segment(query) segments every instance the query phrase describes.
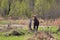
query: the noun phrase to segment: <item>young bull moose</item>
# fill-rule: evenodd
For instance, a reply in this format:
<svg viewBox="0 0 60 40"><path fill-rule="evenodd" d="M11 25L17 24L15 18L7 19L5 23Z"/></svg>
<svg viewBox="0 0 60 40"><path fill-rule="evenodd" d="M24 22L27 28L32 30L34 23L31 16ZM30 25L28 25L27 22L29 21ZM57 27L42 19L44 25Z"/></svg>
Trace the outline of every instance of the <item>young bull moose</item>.
<svg viewBox="0 0 60 40"><path fill-rule="evenodd" d="M38 31L39 21L35 15L34 18L34 31Z"/></svg>

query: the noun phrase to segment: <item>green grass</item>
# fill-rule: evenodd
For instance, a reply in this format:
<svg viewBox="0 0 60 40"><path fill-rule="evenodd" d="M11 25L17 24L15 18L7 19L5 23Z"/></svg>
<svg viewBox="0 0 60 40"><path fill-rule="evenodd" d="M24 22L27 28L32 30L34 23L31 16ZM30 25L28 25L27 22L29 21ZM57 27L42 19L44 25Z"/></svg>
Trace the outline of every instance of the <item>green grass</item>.
<svg viewBox="0 0 60 40"><path fill-rule="evenodd" d="M57 27L55 26L53 26L48 28L46 27L47 28L39 27L39 31L47 31L56 32L57 31Z"/></svg>
<svg viewBox="0 0 60 40"><path fill-rule="evenodd" d="M27 39L29 35L25 35L21 36L7 36L9 37L4 36L0 36L0 40L26 40L26 37Z"/></svg>
<svg viewBox="0 0 60 40"><path fill-rule="evenodd" d="M7 20L2 20L1 19L0 24L8 24L10 22Z"/></svg>
<svg viewBox="0 0 60 40"><path fill-rule="evenodd" d="M14 35L10 36L5 36L3 35L7 32L0 32L0 40L26 40L34 34L31 32L29 34L27 29L19 29L21 30L17 30L26 34L18 36L12 36Z"/></svg>
<svg viewBox="0 0 60 40"><path fill-rule="evenodd" d="M57 27L56 26L50 27L49 28L42 28L42 27L39 27L39 31L50 31L51 32L54 33L54 36L57 40L60 40L60 32L57 32ZM57 32L57 33L56 33Z"/></svg>
<svg viewBox="0 0 60 40"><path fill-rule="evenodd" d="M25 33L25 35L17 36L4 36L3 33L0 32L0 40L27 40L28 38L33 36L35 34L32 32L28 33L28 29L26 28L24 29L23 29L18 30L22 32ZM43 30L41 31L47 31L56 32L57 31L57 27L54 26L54 27L45 28L39 27L39 31ZM58 40L60 40L60 32L56 33L54 33L55 38Z"/></svg>
<svg viewBox="0 0 60 40"><path fill-rule="evenodd" d="M56 33L58 34L54 34L55 38L58 40L60 40L60 32Z"/></svg>
<svg viewBox="0 0 60 40"><path fill-rule="evenodd" d="M0 32L0 40L27 40L27 38L32 37L34 33L32 32L28 33L28 29L26 28L18 30L22 32L26 34L25 35L17 36L6 36L2 35L6 32L1 33L3 32ZM56 33L57 31L57 27L55 26L47 28L45 28L39 27L39 31L47 31L54 32L54 35L57 40L60 40L60 32ZM6 20L2 20L1 19L0 24L8 24L10 22ZM17 19L16 23L18 21Z"/></svg>
<svg viewBox="0 0 60 40"><path fill-rule="evenodd" d="M12 23L18 23L20 21L18 20L11 20L13 21L7 20L0 20L0 24L7 24L11 22Z"/></svg>

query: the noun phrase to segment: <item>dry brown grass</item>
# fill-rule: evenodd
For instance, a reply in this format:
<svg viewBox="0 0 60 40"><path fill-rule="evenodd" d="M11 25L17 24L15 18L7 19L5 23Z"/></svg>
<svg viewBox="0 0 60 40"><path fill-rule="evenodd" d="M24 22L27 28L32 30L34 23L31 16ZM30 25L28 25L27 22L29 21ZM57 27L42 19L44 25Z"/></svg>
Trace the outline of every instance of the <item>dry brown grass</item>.
<svg viewBox="0 0 60 40"><path fill-rule="evenodd" d="M32 38L28 38L28 40L57 40L52 36L54 35L52 35L47 32L37 32L37 34L36 32Z"/></svg>

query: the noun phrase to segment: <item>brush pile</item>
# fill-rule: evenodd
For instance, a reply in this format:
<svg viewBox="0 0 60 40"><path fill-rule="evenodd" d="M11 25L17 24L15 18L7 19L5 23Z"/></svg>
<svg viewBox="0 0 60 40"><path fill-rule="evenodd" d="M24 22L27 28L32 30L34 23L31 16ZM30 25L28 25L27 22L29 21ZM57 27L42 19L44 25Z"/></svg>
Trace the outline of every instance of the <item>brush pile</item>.
<svg viewBox="0 0 60 40"><path fill-rule="evenodd" d="M37 32L37 34L36 32L32 38L28 38L28 40L56 40L53 35L53 34L46 32Z"/></svg>

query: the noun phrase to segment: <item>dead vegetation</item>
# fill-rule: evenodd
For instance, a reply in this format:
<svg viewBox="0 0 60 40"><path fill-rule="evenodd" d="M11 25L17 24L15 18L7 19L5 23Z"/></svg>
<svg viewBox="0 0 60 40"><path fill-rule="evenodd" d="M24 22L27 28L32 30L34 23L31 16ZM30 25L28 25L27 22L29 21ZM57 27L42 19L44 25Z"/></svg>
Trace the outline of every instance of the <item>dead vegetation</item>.
<svg viewBox="0 0 60 40"><path fill-rule="evenodd" d="M28 38L28 40L56 40L53 35L53 34L46 32L41 32L43 31L35 33L33 37L32 38Z"/></svg>
<svg viewBox="0 0 60 40"><path fill-rule="evenodd" d="M12 30L3 34L5 35L3 36L20 36L26 34L24 32L16 30Z"/></svg>

